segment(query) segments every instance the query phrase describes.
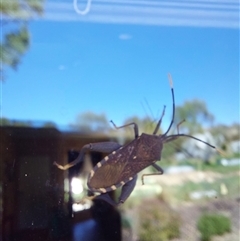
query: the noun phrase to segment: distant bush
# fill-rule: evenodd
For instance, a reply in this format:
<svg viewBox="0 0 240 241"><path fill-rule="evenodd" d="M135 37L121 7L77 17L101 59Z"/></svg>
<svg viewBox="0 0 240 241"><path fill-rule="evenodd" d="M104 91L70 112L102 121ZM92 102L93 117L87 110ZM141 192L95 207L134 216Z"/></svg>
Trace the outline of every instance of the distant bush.
<svg viewBox="0 0 240 241"><path fill-rule="evenodd" d="M222 235L226 232L230 232L231 230L231 223L229 218L225 216L218 214L203 214L199 219L197 225L198 228L201 233L201 240L204 241L210 241L212 236L217 235Z"/></svg>
<svg viewBox="0 0 240 241"><path fill-rule="evenodd" d="M146 205L140 207L140 224L139 241L156 241L158 240L165 241L169 240L180 237L180 219L178 214L170 208L167 204L162 201L154 200L148 200Z"/></svg>

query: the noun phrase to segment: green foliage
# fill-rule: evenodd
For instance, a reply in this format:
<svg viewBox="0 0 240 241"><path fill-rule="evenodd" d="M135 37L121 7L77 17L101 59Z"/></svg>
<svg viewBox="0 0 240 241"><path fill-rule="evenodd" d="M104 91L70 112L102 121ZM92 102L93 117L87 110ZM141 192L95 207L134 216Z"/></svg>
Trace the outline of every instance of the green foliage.
<svg viewBox="0 0 240 241"><path fill-rule="evenodd" d="M211 130L210 130L213 135L214 136L218 137L218 136L222 137L220 136L224 137L224 138L226 142L230 141L239 140L240 123L234 123L231 125L227 125L219 124L212 127Z"/></svg>
<svg viewBox="0 0 240 241"><path fill-rule="evenodd" d="M49 121L45 123L44 123L42 127L47 128L56 128L56 124L53 122Z"/></svg>
<svg viewBox="0 0 240 241"><path fill-rule="evenodd" d="M44 0L12 0L8 1L6 0L2 0L0 6L1 19L2 29L2 36L0 46L0 80L4 80L6 78L5 75L6 68L9 67L16 69L16 68L20 62L22 55L26 52L29 47L30 39L30 35L27 26L27 21L35 15L41 15L43 11L43 6Z"/></svg>
<svg viewBox="0 0 240 241"><path fill-rule="evenodd" d="M35 14L42 14L43 12L43 5L45 1L46 0L20 0L22 1L16 0L3 0L2 2L1 0L0 11L3 15L9 17L6 19L15 20L27 20Z"/></svg>
<svg viewBox="0 0 240 241"><path fill-rule="evenodd" d="M93 131L105 131L109 129L109 122L105 114L105 113L96 114L96 113L89 111L87 112L85 112L78 115L75 123L73 124L71 124L71 126L79 129L82 131L90 132Z"/></svg>
<svg viewBox="0 0 240 241"><path fill-rule="evenodd" d="M217 178L212 182L210 183L206 181L202 182L198 182L188 181L183 183L183 184L171 186L163 186L164 191L164 195L168 198L164 199L170 203L173 203L178 204L182 202L186 202L201 203L209 202L209 200L214 200L221 197L221 184L225 185L228 191L227 197L230 198L234 199L238 197L239 189L239 177L236 172L236 174L227 175L229 174L227 174ZM204 196L200 199L192 200L189 195L193 192L199 191L201 192L208 191L210 190L214 190L218 193L216 197L212 197Z"/></svg>
<svg viewBox="0 0 240 241"><path fill-rule="evenodd" d="M23 127L31 127L32 125L32 124L29 120L28 122L26 121L18 121L12 120L5 118L0 118L0 126L8 126Z"/></svg>
<svg viewBox="0 0 240 241"><path fill-rule="evenodd" d="M231 230L231 224L230 219L222 215L218 214L208 214L204 213L199 219L197 225L198 228L201 233L201 240L204 241L210 241L212 236L217 235L222 235L227 232L230 232Z"/></svg>
<svg viewBox="0 0 240 241"><path fill-rule="evenodd" d="M157 122L155 122L150 118L146 116L147 117L140 118L136 116L131 116L133 117L127 118L124 122L124 124L128 124L132 122L134 122L138 124L139 132L139 134L144 133L153 133L154 130L157 124ZM161 129L160 128L159 133L161 133ZM127 131L127 129L124 130Z"/></svg>
<svg viewBox="0 0 240 241"><path fill-rule="evenodd" d="M9 126L11 122L9 119L5 118L0 118L0 126Z"/></svg>
<svg viewBox="0 0 240 241"><path fill-rule="evenodd" d="M182 163L177 163L178 166L185 165L191 166L195 169L199 171L205 171L203 172L210 171L216 173L220 173L224 174L236 171L237 164L236 166L223 166L220 162L220 160L224 157L216 155L215 157L215 161L214 159L209 163L205 163L200 160L196 158L194 159L195 158L190 159L190 158L183 161L180 162ZM237 156L233 156L233 158L239 156L235 155ZM169 166L171 165L166 165Z"/></svg>
<svg viewBox="0 0 240 241"><path fill-rule="evenodd" d="M177 213L170 208L167 204L161 201L157 200L148 200L147 202L148 204L140 208L140 226L139 241L153 241L158 240L165 241L180 237L180 219Z"/></svg>
<svg viewBox="0 0 240 241"><path fill-rule="evenodd" d="M121 221L122 227L123 228L131 228L131 224L129 220L125 217L122 217Z"/></svg>
<svg viewBox="0 0 240 241"><path fill-rule="evenodd" d="M17 69L16 68L20 61L20 56L28 49L29 43L29 34L27 29L25 26L21 26L18 30L5 35L5 41L0 45L1 61L5 66L10 66L15 69Z"/></svg>
<svg viewBox="0 0 240 241"><path fill-rule="evenodd" d="M189 153L184 149L182 147L183 141L184 143L184 138L180 138L175 140L170 143L167 143L165 144L161 154L162 158L161 159L163 164L161 165L165 165L165 163L168 165L178 165L179 163L175 156L178 153L183 153L186 157L186 158L191 156L191 153Z"/></svg>
<svg viewBox="0 0 240 241"><path fill-rule="evenodd" d="M206 164L202 165L202 171L210 171L218 173L220 173L224 174L236 171L237 165L235 166L224 166L220 164L216 163L211 163L208 165Z"/></svg>
<svg viewBox="0 0 240 241"><path fill-rule="evenodd" d="M203 128L202 127L202 123L208 123L212 124L214 117L208 110L205 102L196 99L196 100L187 101L181 106L177 106L175 112L175 121L176 123L180 123L181 121L186 120L187 121L180 125L180 129L189 134L200 132L202 132Z"/></svg>
<svg viewBox="0 0 240 241"><path fill-rule="evenodd" d="M30 127L35 128L33 127L50 128L56 128L56 124L55 123L50 121L37 123L37 126L35 121L35 124L31 121L12 120L7 118L3 118L5 117L1 118L0 119L0 126L6 126L23 127Z"/></svg>

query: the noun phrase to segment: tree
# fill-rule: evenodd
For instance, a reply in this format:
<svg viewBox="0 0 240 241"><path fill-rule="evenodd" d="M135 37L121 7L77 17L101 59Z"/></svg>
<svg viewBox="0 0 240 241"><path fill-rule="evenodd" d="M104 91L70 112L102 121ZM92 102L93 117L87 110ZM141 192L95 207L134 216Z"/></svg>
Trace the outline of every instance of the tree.
<svg viewBox="0 0 240 241"><path fill-rule="evenodd" d="M5 117L1 118L0 119L0 126L8 126L23 127L32 127L33 125L34 124L30 121L13 120L11 120L7 118L3 118Z"/></svg>
<svg viewBox="0 0 240 241"><path fill-rule="evenodd" d="M157 123L158 122L153 121L151 118L147 117L140 118L136 116L132 116L124 121L124 125L128 124L132 122L136 123L138 125L139 131L139 136L141 133L145 133L152 134L156 127ZM125 131L128 132L129 130L125 128ZM160 134L161 130L159 127L159 132Z"/></svg>
<svg viewBox="0 0 240 241"><path fill-rule="evenodd" d="M89 112L85 112L78 115L75 123L73 124L71 124L71 126L81 130L85 132L85 131L88 132L96 131L103 132L108 131L110 126L109 125L109 120L108 122L106 115L103 113L99 114L93 113L95 112L87 111Z"/></svg>
<svg viewBox="0 0 240 241"><path fill-rule="evenodd" d="M212 124L214 120L214 116L209 112L207 108L206 103L200 100L194 99L196 100L186 101L182 106L178 106L176 107L175 116L175 123L179 123L184 120L187 120L180 127L180 129L184 129L185 134L186 133L191 134L204 131L202 129L203 123L207 123Z"/></svg>
<svg viewBox="0 0 240 241"><path fill-rule="evenodd" d="M2 31L1 32L0 55L0 59L1 63L0 68L0 82L6 78L5 73L8 67L16 69L20 62L22 55L26 52L29 47L30 41L30 36L27 25L29 20L36 15L41 15L43 12L43 6L44 0L2 0L0 6Z"/></svg>

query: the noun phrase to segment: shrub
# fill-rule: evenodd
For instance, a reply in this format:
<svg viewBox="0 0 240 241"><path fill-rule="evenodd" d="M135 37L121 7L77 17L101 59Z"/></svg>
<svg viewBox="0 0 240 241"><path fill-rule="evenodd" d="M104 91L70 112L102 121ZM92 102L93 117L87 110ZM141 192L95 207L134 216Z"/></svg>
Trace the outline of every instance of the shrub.
<svg viewBox="0 0 240 241"><path fill-rule="evenodd" d="M212 236L215 235L222 235L226 232L230 232L231 230L231 224L229 218L225 216L218 214L203 214L199 219L197 225L198 228L201 233L201 240L204 241L210 241Z"/></svg>
<svg viewBox="0 0 240 241"><path fill-rule="evenodd" d="M174 238L178 238L180 235L180 219L177 213L170 208L167 204L161 201L155 200L148 200L146 205L142 206L140 209L140 224L139 241L154 241L158 240L165 241L170 240Z"/></svg>

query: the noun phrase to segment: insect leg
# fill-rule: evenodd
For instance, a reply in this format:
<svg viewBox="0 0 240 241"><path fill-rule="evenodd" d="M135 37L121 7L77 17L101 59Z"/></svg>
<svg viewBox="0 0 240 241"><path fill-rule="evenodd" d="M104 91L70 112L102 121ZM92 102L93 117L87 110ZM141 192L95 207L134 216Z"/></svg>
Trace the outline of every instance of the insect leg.
<svg viewBox="0 0 240 241"><path fill-rule="evenodd" d="M116 206L117 204L110 196L108 193L103 193L99 195L94 198L94 200L102 200L108 203L113 206Z"/></svg>
<svg viewBox="0 0 240 241"><path fill-rule="evenodd" d="M118 204L121 204L125 202L132 192L135 187L137 179L137 175L135 175L132 180L131 180L122 186L121 195L120 195Z"/></svg>
<svg viewBox="0 0 240 241"><path fill-rule="evenodd" d="M143 174L141 178L142 182L142 185L144 185L144 177L147 176L158 175L162 175L164 171L163 170L162 168L155 163L153 163L152 166L156 169L157 169L158 172L156 173Z"/></svg>
<svg viewBox="0 0 240 241"><path fill-rule="evenodd" d="M168 137L166 140L165 138L163 142L165 143L170 142L177 139L179 136L178 135L180 134L178 134L174 136L168 136ZM170 137L170 138L169 139L169 137Z"/></svg>
<svg viewBox="0 0 240 241"><path fill-rule="evenodd" d="M179 134L179 127L184 121L185 123L185 119L184 119L179 123L177 125L177 134Z"/></svg>
<svg viewBox="0 0 240 241"><path fill-rule="evenodd" d="M117 127L113 121L112 120L110 121L116 129L118 129L130 126L131 125L135 126L134 127L135 140L139 135L138 130L138 125L136 123L132 122L128 124L118 127Z"/></svg>
<svg viewBox="0 0 240 241"><path fill-rule="evenodd" d="M88 151L94 151L106 153L109 153L116 150L121 147L121 145L115 142L98 142L100 143L95 143L84 145L80 152L79 156L72 162L67 164L63 166L56 162L52 163L57 166L59 169L66 170L75 165L83 161L84 154Z"/></svg>

